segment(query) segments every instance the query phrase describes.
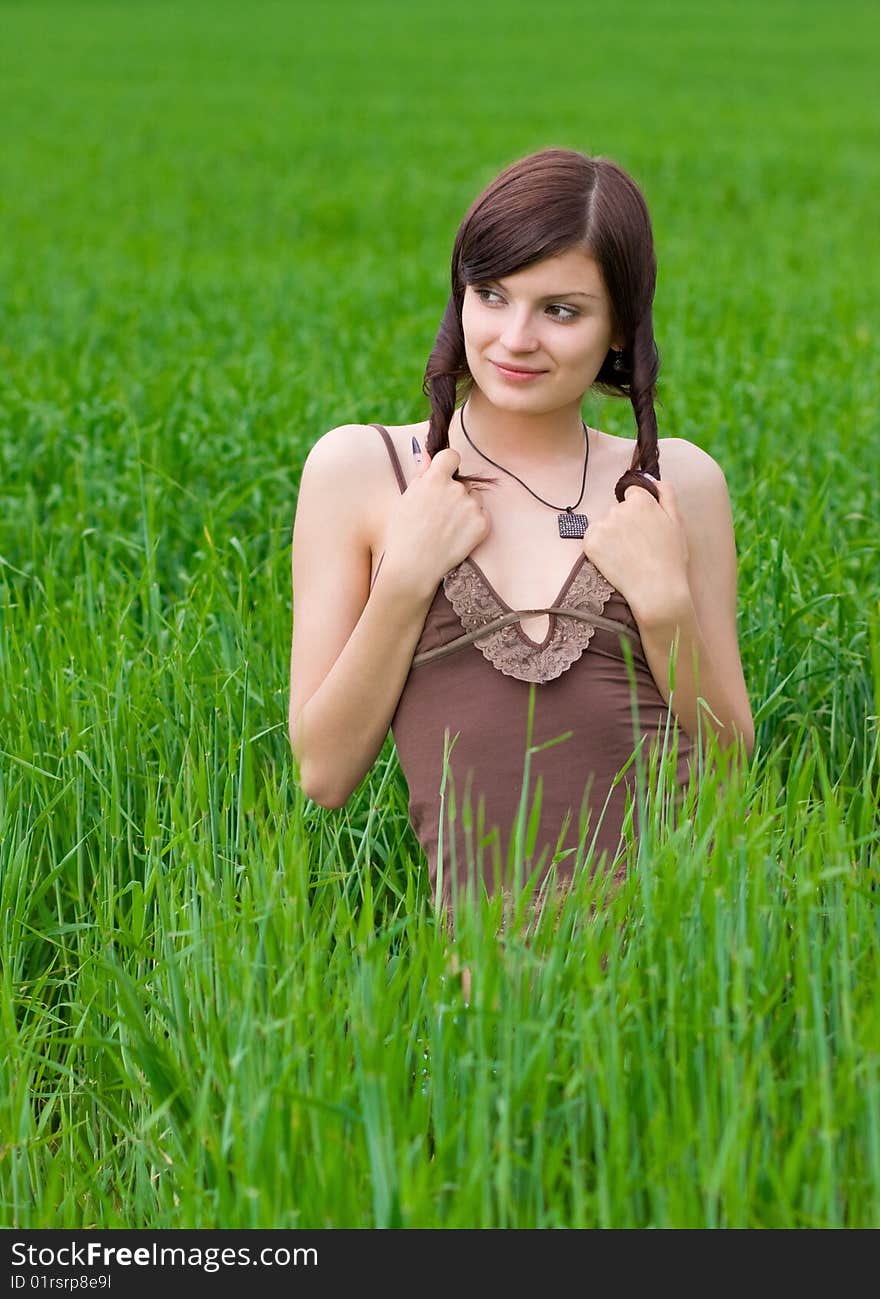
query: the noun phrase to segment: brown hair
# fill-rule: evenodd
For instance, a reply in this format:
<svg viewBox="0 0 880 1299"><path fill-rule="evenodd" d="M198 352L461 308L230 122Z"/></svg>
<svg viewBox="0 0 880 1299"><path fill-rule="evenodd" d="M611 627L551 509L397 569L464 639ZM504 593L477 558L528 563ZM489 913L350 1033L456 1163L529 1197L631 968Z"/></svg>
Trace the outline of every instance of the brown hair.
<svg viewBox="0 0 880 1299"><path fill-rule="evenodd" d="M637 428L637 441L630 468L614 487L618 501L630 484L638 484L657 496L656 490L640 476L639 469L660 478L654 399L659 357L653 333L652 308L656 278L656 263L650 218L641 190L623 169L610 160L560 148L547 148L511 164L475 199L460 225L454 243L451 271L452 289L425 372L423 390L432 404L426 447L430 455L448 446L448 429L457 404L474 386L466 358L461 312L466 286L511 275L541 260L581 246L599 265L610 300L614 332L625 338L620 368L614 369L611 349L603 361L592 387L610 396L627 397L632 402ZM455 474L459 481L477 484L499 480Z"/></svg>

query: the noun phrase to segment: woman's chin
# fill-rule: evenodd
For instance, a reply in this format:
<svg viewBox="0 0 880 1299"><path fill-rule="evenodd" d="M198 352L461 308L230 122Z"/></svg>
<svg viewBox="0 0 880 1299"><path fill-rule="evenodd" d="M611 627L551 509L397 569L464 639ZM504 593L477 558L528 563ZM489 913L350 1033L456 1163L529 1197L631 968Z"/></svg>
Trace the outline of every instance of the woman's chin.
<svg viewBox="0 0 880 1299"><path fill-rule="evenodd" d="M534 404L546 399L548 390L545 375L536 376L533 380L519 381L506 379L497 373L492 373L481 377L476 383L485 396L496 405L503 407L509 404L513 408L521 408L523 404Z"/></svg>
<svg viewBox="0 0 880 1299"><path fill-rule="evenodd" d="M475 385L482 397L497 409L513 412L532 412L540 414L559 409L563 406L580 403L582 397L581 393L562 394L551 384L544 382L543 378L533 383L526 382L520 386L490 377L484 378L475 379Z"/></svg>

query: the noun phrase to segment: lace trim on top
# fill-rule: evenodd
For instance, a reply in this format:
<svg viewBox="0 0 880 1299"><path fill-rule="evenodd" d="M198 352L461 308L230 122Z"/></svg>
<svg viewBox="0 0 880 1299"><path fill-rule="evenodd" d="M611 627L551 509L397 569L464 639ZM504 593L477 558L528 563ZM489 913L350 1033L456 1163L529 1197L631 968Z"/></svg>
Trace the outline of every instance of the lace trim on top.
<svg viewBox="0 0 880 1299"><path fill-rule="evenodd" d="M491 664L504 674L523 681L544 683L558 677L581 657L595 632L594 624L551 613L552 634L543 648L522 638L518 623L508 624L473 642ZM466 560L443 577L444 592L466 631L475 630L508 611L482 578L480 573ZM565 603L567 607L585 609L599 616L615 589L591 562L585 559L566 592Z"/></svg>

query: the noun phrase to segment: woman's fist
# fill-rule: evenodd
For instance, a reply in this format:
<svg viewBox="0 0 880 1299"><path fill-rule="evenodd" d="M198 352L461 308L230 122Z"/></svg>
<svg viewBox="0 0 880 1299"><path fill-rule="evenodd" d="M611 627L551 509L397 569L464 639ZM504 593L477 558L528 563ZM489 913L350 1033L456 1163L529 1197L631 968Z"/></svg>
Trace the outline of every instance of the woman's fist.
<svg viewBox="0 0 880 1299"><path fill-rule="evenodd" d="M651 478L660 498L656 501L647 490L634 485L626 489L623 501L614 503L604 516L587 527L583 540L583 551L606 578L626 599L638 619L639 610L657 610L667 594L670 605L680 598L681 591L687 589L688 547L685 529L678 511L675 490L670 483Z"/></svg>
<svg viewBox="0 0 880 1299"><path fill-rule="evenodd" d="M418 458L413 450L416 473L398 499L386 533L386 557L384 561L407 587L421 597L434 591L445 574L462 561L491 531L490 517L480 501L481 489L468 487L452 477L460 464L460 454L452 448L443 448L432 457L421 447Z"/></svg>

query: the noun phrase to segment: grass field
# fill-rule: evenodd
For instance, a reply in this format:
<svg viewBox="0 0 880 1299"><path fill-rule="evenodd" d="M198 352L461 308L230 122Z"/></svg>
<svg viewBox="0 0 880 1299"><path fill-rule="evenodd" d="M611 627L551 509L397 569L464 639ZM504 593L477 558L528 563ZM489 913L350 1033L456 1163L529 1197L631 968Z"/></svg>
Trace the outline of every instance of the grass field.
<svg viewBox="0 0 880 1299"><path fill-rule="evenodd" d="M0 1L4 33L0 372L0 1017L0 1223L20 1227L880 1227L880 1076L878 828L880 683L878 361L876 6L848 1L572 4L483 3L250 4ZM740 637L759 741L750 769L725 783L710 775L679 825L657 824L634 853L627 886L591 918L587 884L529 938L496 934L492 905L465 922L457 943L475 978L466 1006L432 914L392 741L345 810L328 811L304 799L295 782L286 731L291 606L290 537L300 469L311 442L337 423L424 419L421 376L446 299L452 237L469 200L506 162L550 143L613 156L639 179L652 209L660 270L654 319L662 358L659 431L704 446L727 473L740 555ZM584 412L595 427L631 434L627 405L597 398Z"/></svg>

